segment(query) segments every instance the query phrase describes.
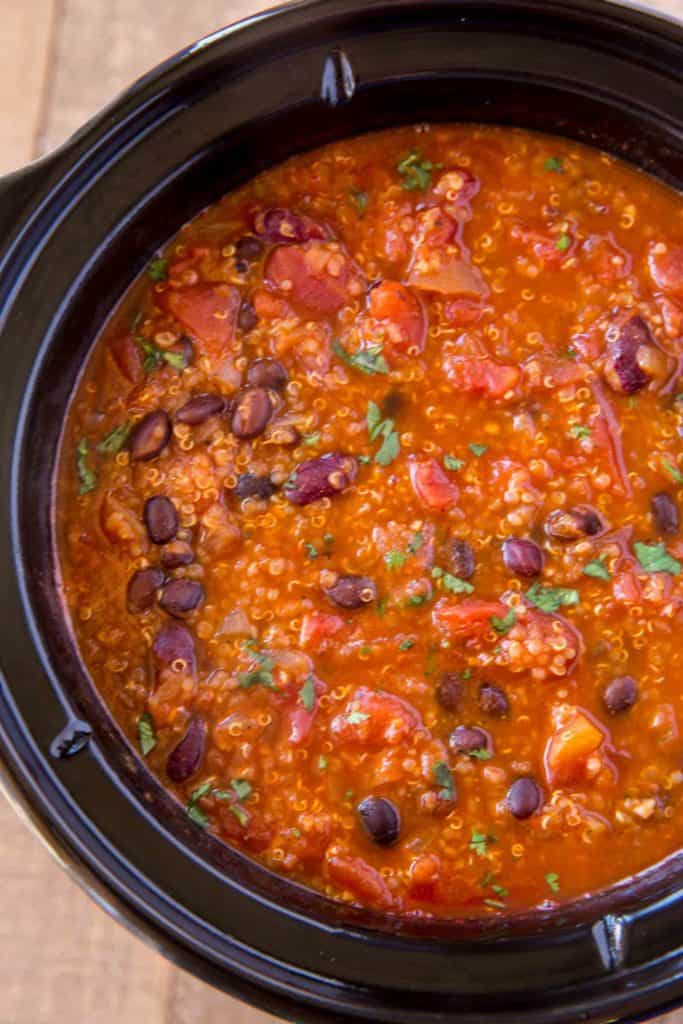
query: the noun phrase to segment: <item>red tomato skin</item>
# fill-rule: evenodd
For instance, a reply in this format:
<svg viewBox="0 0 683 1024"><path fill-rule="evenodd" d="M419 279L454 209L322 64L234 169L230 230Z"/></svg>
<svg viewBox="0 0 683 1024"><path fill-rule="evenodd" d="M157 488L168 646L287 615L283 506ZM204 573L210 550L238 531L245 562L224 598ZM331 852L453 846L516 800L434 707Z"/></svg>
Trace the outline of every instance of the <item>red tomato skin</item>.
<svg viewBox="0 0 683 1024"><path fill-rule="evenodd" d="M449 478L435 459L419 460L411 456L409 467L410 480L415 494L424 506L435 511L442 511L452 508L456 505L460 495L459 488Z"/></svg>

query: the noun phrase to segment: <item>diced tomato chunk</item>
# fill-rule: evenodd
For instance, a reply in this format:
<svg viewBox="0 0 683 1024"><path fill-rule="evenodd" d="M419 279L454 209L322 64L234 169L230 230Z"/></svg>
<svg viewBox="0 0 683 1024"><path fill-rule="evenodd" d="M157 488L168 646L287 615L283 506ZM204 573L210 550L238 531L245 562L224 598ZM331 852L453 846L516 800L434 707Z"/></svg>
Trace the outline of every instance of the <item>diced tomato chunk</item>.
<svg viewBox="0 0 683 1024"><path fill-rule="evenodd" d="M296 745L303 743L309 738L313 724L318 708L320 695L325 692L326 685L320 680L311 674L302 685L297 684L296 705L290 713L289 720L289 742ZM313 686L305 706L301 694L302 688L307 685Z"/></svg>
<svg viewBox="0 0 683 1024"><path fill-rule="evenodd" d="M474 323L478 322L482 318L484 307L482 302L473 299L463 298L447 300L444 304L444 316L451 323L462 325Z"/></svg>
<svg viewBox="0 0 683 1024"><path fill-rule="evenodd" d="M311 318L322 318L335 314L364 291L365 285L360 272L337 244L313 241L304 245L281 245L273 249L265 264L265 279L284 293L295 305L301 307Z"/></svg>
<svg viewBox="0 0 683 1024"><path fill-rule="evenodd" d="M285 300L280 297L269 292L265 289L259 289L253 294L252 302L256 316L261 319L285 319L291 312L290 308Z"/></svg>
<svg viewBox="0 0 683 1024"><path fill-rule="evenodd" d="M418 215L418 225L414 247L406 282L415 288L447 295L480 297L487 294L488 289L478 268L470 263L463 248L458 241L458 227L455 221L437 207L432 207Z"/></svg>
<svg viewBox="0 0 683 1024"><path fill-rule="evenodd" d="M335 717L331 724L331 730L337 743L361 744L365 749L378 749L399 744L413 736L416 731L423 728L421 716L411 704L392 694L361 687L354 694L347 704L344 711Z"/></svg>
<svg viewBox="0 0 683 1024"><path fill-rule="evenodd" d="M612 591L615 599L626 604L637 604L641 599L641 588L638 580L632 571L625 571L615 575L612 581Z"/></svg>
<svg viewBox="0 0 683 1024"><path fill-rule="evenodd" d="M374 907L378 909L387 910L394 904L394 899L386 882L380 873L362 858L338 854L329 857L326 863L327 873L332 881L349 890L360 902Z"/></svg>
<svg viewBox="0 0 683 1024"><path fill-rule="evenodd" d="M319 647L338 633L344 628L344 620L338 615L320 612L306 613L302 619L300 634L300 643L304 646Z"/></svg>
<svg viewBox="0 0 683 1024"><path fill-rule="evenodd" d="M447 475L435 459L420 460L411 457L409 472L411 483L415 494L425 507L437 511L441 511L454 507L459 499L460 493L459 488Z"/></svg>
<svg viewBox="0 0 683 1024"><path fill-rule="evenodd" d="M219 360L227 354L227 348L235 336L236 320L240 302L239 292L233 286L225 284L198 283L177 288L168 288L156 298L159 304L185 327L199 345L200 350L212 359Z"/></svg>
<svg viewBox="0 0 683 1024"><path fill-rule="evenodd" d="M521 243L527 250L531 250L544 265L554 266L560 264L570 256L574 254L576 247L576 240L569 234L563 234L558 230L554 230L542 223L535 223L531 224L517 224L512 227L511 236L514 240Z"/></svg>
<svg viewBox="0 0 683 1024"><path fill-rule="evenodd" d="M677 298L683 299L683 245L668 246L662 243L651 243L648 256L648 265L650 274L657 287Z"/></svg>
<svg viewBox="0 0 683 1024"><path fill-rule="evenodd" d="M368 309L371 316L382 324L385 332L385 351L389 354L395 353L406 354L411 350L416 354L424 350L427 332L427 315L422 303L407 287L396 281L384 280L370 290L368 298Z"/></svg>
<svg viewBox="0 0 683 1024"><path fill-rule="evenodd" d="M588 758L599 750L605 738L605 734L591 719L586 712L577 707L562 708L561 725L547 743L545 755L546 774L550 785L560 785L574 781L582 774Z"/></svg>
<svg viewBox="0 0 683 1024"><path fill-rule="evenodd" d="M474 395L497 399L514 392L520 380L521 373L518 367L510 365L500 364L489 358L463 358L455 357L445 361L444 368L449 381L459 390Z"/></svg>
<svg viewBox="0 0 683 1024"><path fill-rule="evenodd" d="M140 383L144 377L143 360L140 345L136 342L131 333L127 332L113 338L109 345L112 356L118 368L126 379L133 384Z"/></svg>
<svg viewBox="0 0 683 1024"><path fill-rule="evenodd" d="M444 598L437 602L432 613L432 618L434 625L449 637L463 639L482 636L492 630L491 617L503 618L509 610L507 606L501 602L472 599L467 599L461 602L457 602L448 598Z"/></svg>

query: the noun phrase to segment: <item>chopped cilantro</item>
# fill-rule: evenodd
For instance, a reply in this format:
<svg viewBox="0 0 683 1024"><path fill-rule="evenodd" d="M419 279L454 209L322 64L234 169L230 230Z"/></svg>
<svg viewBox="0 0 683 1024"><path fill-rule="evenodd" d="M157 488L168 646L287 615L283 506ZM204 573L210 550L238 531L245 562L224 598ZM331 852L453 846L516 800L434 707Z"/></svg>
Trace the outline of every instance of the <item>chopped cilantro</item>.
<svg viewBox="0 0 683 1024"><path fill-rule="evenodd" d="M137 730L141 753L145 757L154 749L157 743L157 739L152 718L149 712L144 712L138 720L137 725Z"/></svg>
<svg viewBox="0 0 683 1024"><path fill-rule="evenodd" d="M89 453L89 444L87 438L82 438L77 447L76 452L76 460L79 483L79 493L84 494L93 490L97 485L97 475L89 466L87 461Z"/></svg>
<svg viewBox="0 0 683 1024"><path fill-rule="evenodd" d="M413 555L417 553L421 547L424 541L424 535L420 532L416 532L406 547L409 554Z"/></svg>
<svg viewBox="0 0 683 1024"><path fill-rule="evenodd" d="M318 444L320 440L321 436L320 432L315 432L311 433L305 434L302 437L302 443L307 446L314 446Z"/></svg>
<svg viewBox="0 0 683 1024"><path fill-rule="evenodd" d="M388 604L388 597L385 595L378 599L375 605L375 611L378 617L383 617L386 612Z"/></svg>
<svg viewBox="0 0 683 1024"><path fill-rule="evenodd" d="M458 471L465 465L464 461L451 455L445 454L443 460L444 467L448 470L453 471Z"/></svg>
<svg viewBox="0 0 683 1024"><path fill-rule="evenodd" d="M142 349L145 356L143 364L143 369L145 373L150 373L158 368L165 362L173 368L179 370L185 369L187 362L185 355L183 353L159 348L152 342L141 336L137 336L136 340Z"/></svg>
<svg viewBox="0 0 683 1024"><path fill-rule="evenodd" d="M113 455L121 451L127 441L131 428L131 421L126 419L125 423L114 428L97 446L97 450L104 453Z"/></svg>
<svg viewBox="0 0 683 1024"><path fill-rule="evenodd" d="M369 656L372 652L372 646L368 645L362 645L359 650L359 654L362 656Z"/></svg>
<svg viewBox="0 0 683 1024"><path fill-rule="evenodd" d="M368 714L357 710L353 710L348 713L347 718L347 722L350 724L359 724L365 721L369 718Z"/></svg>
<svg viewBox="0 0 683 1024"><path fill-rule="evenodd" d="M368 464L372 462L372 457L366 454L361 454L357 456L357 458L359 463L364 464Z"/></svg>
<svg viewBox="0 0 683 1024"><path fill-rule="evenodd" d="M572 424L569 429L569 435L573 438L581 440L589 438L591 433L590 428L587 427L580 424Z"/></svg>
<svg viewBox="0 0 683 1024"><path fill-rule="evenodd" d="M323 536L324 545L331 546L334 542L335 539L333 534L327 533Z"/></svg>
<svg viewBox="0 0 683 1024"><path fill-rule="evenodd" d="M308 542L304 542L304 547L308 558L315 559L319 554L317 549L314 544Z"/></svg>
<svg viewBox="0 0 683 1024"><path fill-rule="evenodd" d="M468 755L473 759L485 761L486 760L490 760L493 756L491 752L485 748L478 748L471 750L467 751Z"/></svg>
<svg viewBox="0 0 683 1024"><path fill-rule="evenodd" d="M476 443L470 443L468 446L469 449L476 458L481 457L488 449L488 445Z"/></svg>
<svg viewBox="0 0 683 1024"><path fill-rule="evenodd" d="M559 876L557 873L547 873L545 876L545 880L548 885L553 893L557 893L560 889Z"/></svg>
<svg viewBox="0 0 683 1024"><path fill-rule="evenodd" d="M608 580L611 578L609 570L605 563L607 555L601 554L598 559L592 560L584 566L583 573L588 576L599 579Z"/></svg>
<svg viewBox="0 0 683 1024"><path fill-rule="evenodd" d="M408 557L403 551L393 550L386 553L384 560L389 569L396 570L403 567Z"/></svg>
<svg viewBox="0 0 683 1024"><path fill-rule="evenodd" d="M313 676L309 675L303 684L299 692L300 699L303 706L306 711L311 712L315 705L315 686Z"/></svg>
<svg viewBox="0 0 683 1024"><path fill-rule="evenodd" d="M492 908L497 909L505 909L505 903L499 900L489 898L483 899L484 904Z"/></svg>
<svg viewBox="0 0 683 1024"><path fill-rule="evenodd" d="M157 258L150 263L147 269L147 275L153 280L158 282L166 280L168 275L168 260L161 258Z"/></svg>
<svg viewBox="0 0 683 1024"><path fill-rule="evenodd" d="M562 173L564 172L564 168L562 159L555 156L551 156L546 159L544 163L544 169L549 172Z"/></svg>
<svg viewBox="0 0 683 1024"><path fill-rule="evenodd" d="M344 801L348 801L352 800L354 795L354 790L350 789L345 792L343 797Z"/></svg>
<svg viewBox="0 0 683 1024"><path fill-rule="evenodd" d="M429 593L420 593L418 594L413 594L409 596L406 602L406 607L418 607L426 603L429 599Z"/></svg>
<svg viewBox="0 0 683 1024"><path fill-rule="evenodd" d="M252 787L250 782L245 779L233 779L230 783L231 788L237 799L241 801L247 798L252 793Z"/></svg>
<svg viewBox="0 0 683 1024"><path fill-rule="evenodd" d="M389 373L388 367L382 354L383 345L377 344L364 349L359 349L354 353L349 353L336 339L332 345L335 355L351 367L355 368L368 375Z"/></svg>
<svg viewBox="0 0 683 1024"><path fill-rule="evenodd" d="M273 681L272 670L274 667L274 662L268 657L259 653L255 653L255 658L259 663L259 667L245 672L241 672L237 673L237 678L241 687L248 688L260 684L272 689L276 689L275 685Z"/></svg>
<svg viewBox="0 0 683 1024"><path fill-rule="evenodd" d="M453 777L450 769L444 760L433 764L433 772L436 783L441 787L438 795L440 799L451 801L455 800L455 787Z"/></svg>
<svg viewBox="0 0 683 1024"><path fill-rule="evenodd" d="M579 603L579 595L577 590L568 588L560 588L544 587L536 582L526 593L527 600L540 610L546 613L555 613L559 608L573 606Z"/></svg>
<svg viewBox="0 0 683 1024"><path fill-rule="evenodd" d="M237 819L241 826L244 827L249 823L249 814L238 802L234 802L229 805L229 809Z"/></svg>
<svg viewBox="0 0 683 1024"><path fill-rule="evenodd" d="M472 834L469 844L469 849L482 858L486 856L488 852L488 844L496 841L495 837L491 834L487 835L475 830Z"/></svg>
<svg viewBox="0 0 683 1024"><path fill-rule="evenodd" d="M516 624L517 620L516 612L514 608L510 608L506 614L502 617L494 616L491 617L491 624L495 632L500 635L504 635L508 633L511 628Z"/></svg>
<svg viewBox="0 0 683 1024"><path fill-rule="evenodd" d="M572 242L571 237L567 234L563 232L556 240L555 244L555 248L559 251L563 252L567 251L570 247Z"/></svg>
<svg viewBox="0 0 683 1024"><path fill-rule="evenodd" d="M564 357L568 359L575 360L578 354L576 350L571 346L567 346L560 354Z"/></svg>
<svg viewBox="0 0 683 1024"><path fill-rule="evenodd" d="M349 190L350 194L358 209L360 216L363 217L367 209L369 198L367 193L357 189L353 188Z"/></svg>
<svg viewBox="0 0 683 1024"><path fill-rule="evenodd" d="M470 583L455 576L437 566L432 569L431 575L434 579L439 580L443 588L455 594L464 593L469 594L473 592L474 588Z"/></svg>
<svg viewBox="0 0 683 1024"><path fill-rule="evenodd" d="M399 650L404 651L410 650L414 645L415 641L411 639L404 639L399 645Z"/></svg>
<svg viewBox="0 0 683 1024"><path fill-rule="evenodd" d="M664 467L676 483L683 484L683 475L677 467L667 460L663 458L662 463Z"/></svg>
<svg viewBox="0 0 683 1024"><path fill-rule="evenodd" d="M328 766L328 759L324 755L320 755L318 759L318 769L322 771L326 770Z"/></svg>
<svg viewBox="0 0 683 1024"><path fill-rule="evenodd" d="M419 150L413 149L398 162L397 167L399 174L403 177L402 188L409 191L420 190L425 191L431 186L431 170L441 168L441 164L434 164L430 161L422 159L422 155Z"/></svg>
<svg viewBox="0 0 683 1024"><path fill-rule="evenodd" d="M663 543L649 545L641 542L634 542L634 548L639 564L644 571L649 573L662 572L667 572L673 575L679 575L681 571L681 563L668 553Z"/></svg>
<svg viewBox="0 0 683 1024"><path fill-rule="evenodd" d="M372 442L380 436L383 438L382 443L375 456L375 462L384 466L389 465L398 454L400 450L400 444L397 432L394 429L394 421L390 419L383 419L379 407L374 401L369 401L366 417L366 425Z"/></svg>
<svg viewBox="0 0 683 1024"><path fill-rule="evenodd" d="M207 781L193 790L189 797L186 809L186 814L194 823L203 828L206 827L208 819L206 815L198 805L198 801L203 797L207 795L211 789L211 782Z"/></svg>
<svg viewBox="0 0 683 1024"><path fill-rule="evenodd" d="M383 466L388 466L398 455L400 451L400 444L398 434L395 430L389 430L384 436L383 441L375 456L375 462Z"/></svg>

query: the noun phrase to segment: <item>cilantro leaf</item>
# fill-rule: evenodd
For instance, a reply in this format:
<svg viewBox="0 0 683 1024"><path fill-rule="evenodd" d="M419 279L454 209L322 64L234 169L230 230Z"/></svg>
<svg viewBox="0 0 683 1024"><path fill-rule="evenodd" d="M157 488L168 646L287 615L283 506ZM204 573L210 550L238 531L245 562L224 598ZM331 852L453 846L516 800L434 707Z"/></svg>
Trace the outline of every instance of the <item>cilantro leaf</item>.
<svg viewBox="0 0 683 1024"><path fill-rule="evenodd" d="M609 580L611 575L605 563L607 555L603 554L598 558L587 563L583 570L583 574L598 579Z"/></svg>
<svg viewBox="0 0 683 1024"><path fill-rule="evenodd" d="M230 783L231 788L238 800L242 801L248 797L252 792L252 785L247 779L233 779Z"/></svg>
<svg viewBox="0 0 683 1024"><path fill-rule="evenodd" d="M545 876L545 880L548 885L553 893L559 892L560 888L559 879L559 875L556 873L547 873Z"/></svg>
<svg viewBox="0 0 683 1024"><path fill-rule="evenodd" d="M399 645L399 650L404 651L410 650L414 645L415 641L411 639L404 639Z"/></svg>
<svg viewBox="0 0 683 1024"><path fill-rule="evenodd" d="M328 760L324 755L320 755L318 759L317 765L319 770L323 771L327 769L328 765Z"/></svg>
<svg viewBox="0 0 683 1024"><path fill-rule="evenodd" d="M587 427L580 424L572 424L569 429L569 435L573 438L581 440L589 438L591 434L590 428Z"/></svg>
<svg viewBox="0 0 683 1024"><path fill-rule="evenodd" d="M97 474L88 466L89 446L87 438L83 437L79 443L76 450L76 458L77 470L79 481L79 493L84 494L93 490L97 485Z"/></svg>
<svg viewBox="0 0 683 1024"><path fill-rule="evenodd" d="M417 553L421 547L424 541L424 535L420 532L416 532L407 546L407 550L409 554L413 555Z"/></svg>
<svg viewBox="0 0 683 1024"><path fill-rule="evenodd" d="M397 167L399 174L403 177L402 188L409 191L420 190L425 191L431 186L431 171L442 166L441 164L434 164L430 161L422 159L422 153L416 149L412 149L398 162Z"/></svg>
<svg viewBox="0 0 683 1024"><path fill-rule="evenodd" d="M369 719L369 715L368 714L357 710L353 710L348 713L347 718L347 722L350 724L359 724Z"/></svg>
<svg viewBox="0 0 683 1024"><path fill-rule="evenodd" d="M392 430L384 435L384 439L380 447L375 456L375 462L386 467L397 457L400 451L400 443L398 433Z"/></svg>
<svg viewBox="0 0 683 1024"><path fill-rule="evenodd" d="M125 423L114 428L97 446L97 450L104 453L113 455L121 451L128 439L131 429L131 421L126 419Z"/></svg>
<svg viewBox="0 0 683 1024"><path fill-rule="evenodd" d="M241 826L244 827L249 823L249 814L238 802L234 802L229 805L229 809L237 819Z"/></svg>
<svg viewBox="0 0 683 1024"><path fill-rule="evenodd" d="M186 809L186 814L194 823L203 828L206 827L208 820L206 815L198 805L198 801L203 797L207 795L211 789L211 782L207 781L193 790L189 797Z"/></svg>
<svg viewBox="0 0 683 1024"><path fill-rule="evenodd" d="M253 686L261 684L271 689L277 689L273 681L272 670L274 667L274 663L271 658L256 652L255 657L259 664L257 668L244 672L237 673L237 678L239 683L242 688L250 688Z"/></svg>
<svg viewBox="0 0 683 1024"><path fill-rule="evenodd" d="M564 233L557 238L555 243L555 247L558 251L563 252L567 251L571 247L572 241L571 237L568 234Z"/></svg>
<svg viewBox="0 0 683 1024"><path fill-rule="evenodd" d="M487 835L476 830L472 834L469 844L469 849L483 859L488 854L488 844L496 842L496 838L491 834Z"/></svg>
<svg viewBox="0 0 683 1024"><path fill-rule="evenodd" d="M332 346L334 353L344 362L351 367L355 368L368 375L377 374L386 374L390 371L383 355L383 344L377 344L364 349L359 349L354 353L350 353L335 339Z"/></svg>
<svg viewBox="0 0 683 1024"><path fill-rule="evenodd" d="M634 542L634 548L639 564L644 571L649 573L662 572L667 572L673 575L679 575L681 571L681 563L668 553L664 543L654 544L649 545L641 542Z"/></svg>
<svg viewBox="0 0 683 1024"><path fill-rule="evenodd" d="M319 431L317 432L310 433L302 435L302 443L307 446L313 446L317 445L320 441L321 435Z"/></svg>
<svg viewBox="0 0 683 1024"><path fill-rule="evenodd" d="M448 470L458 471L465 465L464 461L451 455L445 454L443 460L444 467Z"/></svg>
<svg viewBox="0 0 683 1024"><path fill-rule="evenodd" d="M556 156L552 156L547 158L544 164L544 169L549 172L562 173L564 172L564 168L562 159Z"/></svg>
<svg viewBox="0 0 683 1024"><path fill-rule="evenodd" d="M463 593L470 594L474 591L474 587L470 583L455 576L437 566L432 569L431 575L434 579L439 580L443 588L452 593L457 594Z"/></svg>
<svg viewBox="0 0 683 1024"><path fill-rule="evenodd" d="M141 347L145 357L143 364L143 369L146 374L152 372L158 368L165 362L173 368L179 370L183 370L187 365L187 360L183 353L159 348L152 342L141 336L137 336L136 341Z"/></svg>
<svg viewBox="0 0 683 1024"><path fill-rule="evenodd" d="M383 617L386 612L388 604L388 599L386 595L378 599L375 605L375 611L378 617Z"/></svg>
<svg viewBox="0 0 683 1024"><path fill-rule="evenodd" d="M158 258L150 262L147 270L147 275L153 280L158 282L166 280L168 275L168 259Z"/></svg>
<svg viewBox="0 0 683 1024"><path fill-rule="evenodd" d="M397 570L403 567L408 557L405 553L397 550L392 550L385 554L384 560L389 569L393 570Z"/></svg>
<svg viewBox="0 0 683 1024"><path fill-rule="evenodd" d="M514 608L510 608L504 616L500 617L494 615L491 618L491 624L495 632L500 635L504 635L508 633L511 628L516 624L517 620L516 612Z"/></svg>
<svg viewBox="0 0 683 1024"><path fill-rule="evenodd" d="M366 424L371 440L374 440L382 423L382 416L379 407L373 400L369 401L366 416Z"/></svg>
<svg viewBox="0 0 683 1024"><path fill-rule="evenodd" d="M526 593L527 600L540 610L546 613L555 613L559 608L573 606L579 603L579 595L577 590L568 588L560 588L544 587L536 582Z"/></svg>
<svg viewBox="0 0 683 1024"><path fill-rule="evenodd" d="M145 757L154 749L157 743L157 739L152 718L149 712L144 712L138 720L137 725L137 730L141 754Z"/></svg>
<svg viewBox="0 0 683 1024"><path fill-rule="evenodd" d="M406 607L418 607L426 603L429 599L429 594L422 592L424 593L414 594L409 596L406 602Z"/></svg>
<svg viewBox="0 0 683 1024"><path fill-rule="evenodd" d="M663 458L662 463L664 467L676 483L683 485L683 475L674 464Z"/></svg>
<svg viewBox="0 0 683 1024"><path fill-rule="evenodd" d="M354 188L350 188L349 193L356 204L361 217L363 217L367 209L369 198L366 192Z"/></svg>
<svg viewBox="0 0 683 1024"><path fill-rule="evenodd" d="M438 795L440 799L451 801L455 800L455 786L452 774L450 769L444 760L433 764L433 772L436 783L441 787Z"/></svg>
<svg viewBox="0 0 683 1024"><path fill-rule="evenodd" d="M488 445L475 443L471 443L467 446L475 457L481 457L488 449Z"/></svg>
<svg viewBox="0 0 683 1024"><path fill-rule="evenodd" d="M309 675L304 682L299 692L299 696L304 709L309 712L313 711L315 704L315 686L313 676Z"/></svg>
<svg viewBox="0 0 683 1024"><path fill-rule="evenodd" d="M313 559L317 557L319 553L315 545L309 542L304 542L304 547L308 558Z"/></svg>
<svg viewBox="0 0 683 1024"><path fill-rule="evenodd" d="M471 758L484 761L485 760L490 760L493 755L488 749L484 748L477 748L472 750L466 751Z"/></svg>

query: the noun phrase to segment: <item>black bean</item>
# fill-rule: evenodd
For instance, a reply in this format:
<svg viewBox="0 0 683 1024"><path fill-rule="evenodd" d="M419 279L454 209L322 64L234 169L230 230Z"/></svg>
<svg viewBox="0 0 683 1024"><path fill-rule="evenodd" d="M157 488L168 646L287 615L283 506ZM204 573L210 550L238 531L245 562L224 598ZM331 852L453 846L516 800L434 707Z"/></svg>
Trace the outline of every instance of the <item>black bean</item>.
<svg viewBox="0 0 683 1024"><path fill-rule="evenodd" d="M467 580L471 578L475 570L475 559L473 550L470 544L464 540L455 538L451 540L449 554L450 570L452 574L461 579Z"/></svg>
<svg viewBox="0 0 683 1024"><path fill-rule="evenodd" d="M206 730L204 722L198 718L193 718L185 734L169 755L166 764L166 772L171 781L178 783L184 782L196 773L201 763L204 751Z"/></svg>
<svg viewBox="0 0 683 1024"><path fill-rule="evenodd" d="M181 617L194 611L204 598L204 591L202 586L199 582L185 578L178 578L170 581L164 587L159 600L161 607L172 616Z"/></svg>
<svg viewBox="0 0 683 1024"><path fill-rule="evenodd" d="M285 368L278 360L267 358L255 360L247 371L247 381L249 385L276 391L282 391L288 383L288 374Z"/></svg>
<svg viewBox="0 0 683 1024"><path fill-rule="evenodd" d="M178 515L173 501L164 495L154 495L145 501L144 510L144 520L148 535L151 541L156 544L165 544L174 538L179 526Z"/></svg>
<svg viewBox="0 0 683 1024"><path fill-rule="evenodd" d="M196 668L195 647L193 635L185 626L174 623L161 629L157 634L153 643L153 652L160 668L167 668L180 661L184 662L191 673L195 672Z"/></svg>
<svg viewBox="0 0 683 1024"><path fill-rule="evenodd" d="M470 754L474 751L481 750L489 751L491 746L490 736L486 731L480 728L461 725L454 729L449 738L449 746L453 752Z"/></svg>
<svg viewBox="0 0 683 1024"><path fill-rule="evenodd" d="M265 500L269 498L276 492L277 488L268 475L258 475L250 473L245 473L238 476L233 492L239 499L253 498L257 498Z"/></svg>
<svg viewBox="0 0 683 1024"><path fill-rule="evenodd" d="M212 416L221 414L225 411L227 403L222 395L205 393L193 397L178 410L175 415L176 422L194 426L203 423Z"/></svg>
<svg viewBox="0 0 683 1024"><path fill-rule="evenodd" d="M669 493L665 492L659 492L651 498L651 507L653 519L657 528L661 533L668 534L677 534L680 529L680 516L678 507L676 503Z"/></svg>
<svg viewBox="0 0 683 1024"><path fill-rule="evenodd" d="M237 270L241 273L246 272L249 264L258 260L261 256L264 250L264 245L261 240L252 235L245 235L238 240L235 245L235 261Z"/></svg>
<svg viewBox="0 0 683 1024"><path fill-rule="evenodd" d="M621 327L616 338L608 344L604 373L608 383L613 390L626 394L632 394L647 386L653 377L643 368L640 356L643 349L654 347L654 341L647 323L639 316L633 316Z"/></svg>
<svg viewBox="0 0 683 1024"><path fill-rule="evenodd" d="M164 549L161 554L161 562L165 569L172 569L191 564L194 560L194 554L192 549L187 542L179 540L173 540Z"/></svg>
<svg viewBox="0 0 683 1024"><path fill-rule="evenodd" d="M456 711L460 706L463 700L465 693L465 682L462 676L457 673L452 672L444 674L438 683L436 689L436 698L441 707L448 711Z"/></svg>
<svg viewBox="0 0 683 1024"><path fill-rule="evenodd" d="M555 510L549 515L545 525L546 533L554 538L564 540L575 540L585 536L593 536L601 532L604 528L604 523L596 511L587 506L577 506L568 510L560 509Z"/></svg>
<svg viewBox="0 0 683 1024"><path fill-rule="evenodd" d="M142 612L148 609L154 604L157 592L164 582L164 574L158 568L150 567L135 572L129 580L127 588L127 605L130 612L137 613Z"/></svg>
<svg viewBox="0 0 683 1024"><path fill-rule="evenodd" d="M354 457L335 452L303 462L297 467L284 486L284 492L289 501L296 505L306 505L314 501L327 497L332 497L340 493L353 483L357 474L357 463Z"/></svg>
<svg viewBox="0 0 683 1024"><path fill-rule="evenodd" d="M249 333L258 323L258 318L255 312L253 305L246 300L241 303L237 319L239 328L245 333Z"/></svg>
<svg viewBox="0 0 683 1024"><path fill-rule="evenodd" d="M404 397L402 392L396 389L389 391L383 400L381 406L382 417L394 419L404 403Z"/></svg>
<svg viewBox="0 0 683 1024"><path fill-rule="evenodd" d="M376 586L373 580L362 575L346 574L338 577L334 584L325 589L326 596L336 605L346 609L357 609L375 601L377 595Z"/></svg>
<svg viewBox="0 0 683 1024"><path fill-rule="evenodd" d="M164 410L156 410L143 417L131 431L129 442L130 456L132 461L148 461L159 455L168 444L171 436L171 421Z"/></svg>
<svg viewBox="0 0 683 1024"><path fill-rule="evenodd" d="M368 796L360 802L357 809L362 823L370 839L378 845L387 847L395 844L399 837L401 828L401 819L399 811L391 801L382 797Z"/></svg>
<svg viewBox="0 0 683 1024"><path fill-rule="evenodd" d="M508 570L523 578L532 578L541 574L544 564L544 554L538 545L530 539L516 538L508 538L504 541L502 550L504 564Z"/></svg>
<svg viewBox="0 0 683 1024"><path fill-rule="evenodd" d="M504 691L500 688L492 684L484 683L480 686L478 698L479 704L483 711L492 717L499 718L506 717L509 712L509 701Z"/></svg>
<svg viewBox="0 0 683 1024"><path fill-rule="evenodd" d="M232 407L231 424L232 434L241 439L251 439L263 433L272 414L272 405L267 390L260 388L248 388L241 392L235 400Z"/></svg>
<svg viewBox="0 0 683 1024"><path fill-rule="evenodd" d="M613 679L605 688L603 692L603 701L608 712L613 715L626 711L634 705L638 696L638 686L636 680L630 676L624 676Z"/></svg>
<svg viewBox="0 0 683 1024"><path fill-rule="evenodd" d="M282 208L274 208L257 213L254 222L254 231L260 237L271 243L300 243L313 239L325 238L327 234L320 226L306 216L300 216Z"/></svg>
<svg viewBox="0 0 683 1024"><path fill-rule="evenodd" d="M543 803L543 793L537 782L532 777L522 777L515 780L510 787L507 794L507 803L511 814L518 819L527 819L537 812Z"/></svg>

